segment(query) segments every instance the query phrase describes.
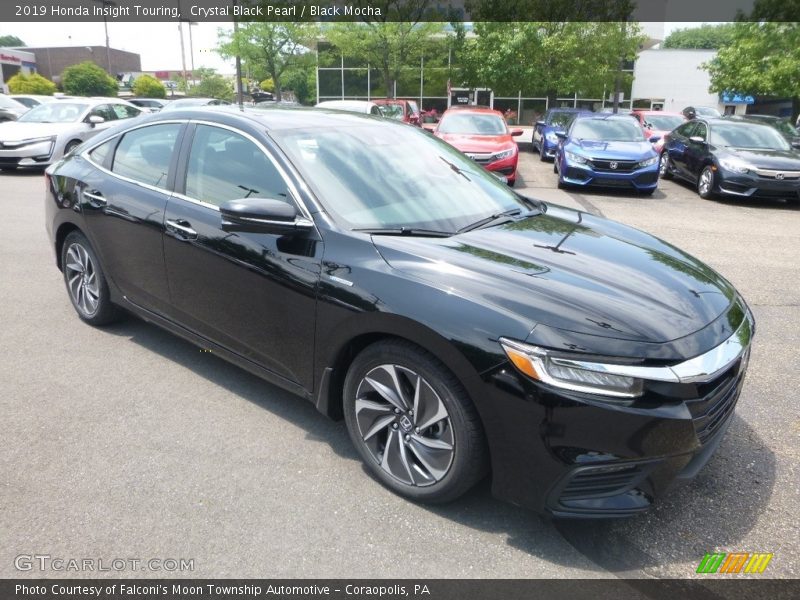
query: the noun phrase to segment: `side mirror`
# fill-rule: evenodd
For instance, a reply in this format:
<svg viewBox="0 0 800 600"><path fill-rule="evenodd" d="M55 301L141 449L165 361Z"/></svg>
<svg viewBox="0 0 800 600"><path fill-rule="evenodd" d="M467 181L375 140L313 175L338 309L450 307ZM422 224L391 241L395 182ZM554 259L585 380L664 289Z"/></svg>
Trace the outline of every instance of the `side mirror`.
<svg viewBox="0 0 800 600"><path fill-rule="evenodd" d="M522 135L523 134L523 130L521 129L512 129L510 133L512 137L517 137Z"/></svg>
<svg viewBox="0 0 800 600"><path fill-rule="evenodd" d="M692 136L688 139L692 142L699 143L705 143L706 140L704 139L700 136Z"/></svg>
<svg viewBox="0 0 800 600"><path fill-rule="evenodd" d="M106 121L104 118L98 115L90 115L87 120L88 123L93 127Z"/></svg>
<svg viewBox="0 0 800 600"><path fill-rule="evenodd" d="M313 227L313 223L307 219L300 217L294 205L282 200L258 198L243 198L225 202L219 207L222 219L222 230L230 232L271 233L283 234L308 230Z"/></svg>
<svg viewBox="0 0 800 600"><path fill-rule="evenodd" d="M658 136L657 135L649 137L648 141L651 143L655 144L656 143L661 139L661 136Z"/></svg>
<svg viewBox="0 0 800 600"><path fill-rule="evenodd" d="M539 120L535 122L535 126L545 126L545 121L543 120Z"/></svg>
<svg viewBox="0 0 800 600"><path fill-rule="evenodd" d="M558 138L562 140L566 140L567 139L567 135L566 132L560 131L556 131L555 134Z"/></svg>

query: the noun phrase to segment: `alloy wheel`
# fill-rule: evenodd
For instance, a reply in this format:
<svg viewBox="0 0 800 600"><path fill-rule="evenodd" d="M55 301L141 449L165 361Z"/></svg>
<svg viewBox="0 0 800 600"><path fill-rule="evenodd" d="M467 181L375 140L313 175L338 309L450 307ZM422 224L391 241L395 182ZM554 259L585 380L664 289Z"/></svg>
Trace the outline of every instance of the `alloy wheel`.
<svg viewBox="0 0 800 600"><path fill-rule="evenodd" d="M668 170L668 163L669 159L667 153L662 153L659 164L659 176L663 179Z"/></svg>
<svg viewBox="0 0 800 600"><path fill-rule="evenodd" d="M100 299L100 293L96 268L87 250L80 243L73 243L66 252L65 272L69 291L74 304L85 317L92 317L97 311Z"/></svg>
<svg viewBox="0 0 800 600"><path fill-rule="evenodd" d="M702 171L698 185L698 189L699 193L702 197L706 197L710 195L712 189L713 183L713 175L710 169L707 168Z"/></svg>
<svg viewBox="0 0 800 600"><path fill-rule="evenodd" d="M455 442L450 415L440 397L433 388L421 375L403 366L392 364L382 364L370 370L358 385L355 402L355 415L359 435L364 446L383 471L404 484L421 487L432 485L442 480L447 474L453 462Z"/></svg>

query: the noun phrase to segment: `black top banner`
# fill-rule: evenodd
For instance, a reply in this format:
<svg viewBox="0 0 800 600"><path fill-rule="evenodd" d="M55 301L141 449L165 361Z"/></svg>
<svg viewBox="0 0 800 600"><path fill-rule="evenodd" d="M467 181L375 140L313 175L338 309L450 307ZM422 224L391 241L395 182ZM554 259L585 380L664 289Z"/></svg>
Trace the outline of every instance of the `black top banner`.
<svg viewBox="0 0 800 600"><path fill-rule="evenodd" d="M737 20L800 21L800 0L648 0L4 0L0 5L0 21L11 23L43 21L89 22L93 21L124 22L152 22L187 20L199 22L264 21L310 22L341 21L406 22L461 22L494 21L557 22L566 21L723 22Z"/></svg>

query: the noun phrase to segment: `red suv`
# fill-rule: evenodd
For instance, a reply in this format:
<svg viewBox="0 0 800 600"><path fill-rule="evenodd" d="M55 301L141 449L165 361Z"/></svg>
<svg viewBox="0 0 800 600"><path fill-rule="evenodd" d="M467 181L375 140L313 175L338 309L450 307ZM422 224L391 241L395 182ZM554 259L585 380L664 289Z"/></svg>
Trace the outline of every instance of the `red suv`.
<svg viewBox="0 0 800 600"><path fill-rule="evenodd" d="M490 171L504 176L509 186L513 186L516 180L516 173L518 161L518 145L512 138L523 134L521 129L510 130L501 112L486 107L454 107L445 111L433 134L446 141Z"/></svg>
<svg viewBox="0 0 800 600"><path fill-rule="evenodd" d="M412 100L383 98L374 98L370 100L382 107L385 117L394 119L417 126L421 126L421 117L419 108L416 102Z"/></svg>

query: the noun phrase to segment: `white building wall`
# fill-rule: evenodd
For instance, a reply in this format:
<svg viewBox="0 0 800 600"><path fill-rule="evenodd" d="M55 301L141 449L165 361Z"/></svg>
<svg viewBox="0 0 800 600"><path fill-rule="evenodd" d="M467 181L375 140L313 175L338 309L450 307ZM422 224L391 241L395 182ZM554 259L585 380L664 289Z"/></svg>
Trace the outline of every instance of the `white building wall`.
<svg viewBox="0 0 800 600"><path fill-rule="evenodd" d="M664 100L663 111L678 112L690 105L713 106L724 112L724 106L720 104L718 95L709 92L710 82L709 73L699 66L716 56L716 50L655 49L642 51L637 58L634 69L634 78L632 88L632 96L633 100L641 99ZM744 112L744 106L738 106L737 113Z"/></svg>

